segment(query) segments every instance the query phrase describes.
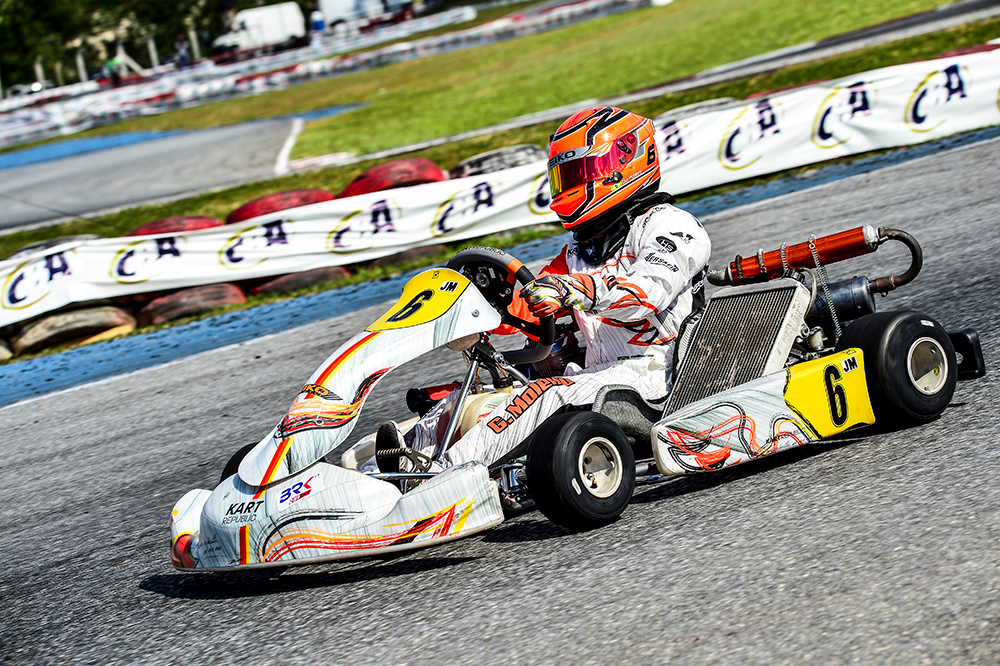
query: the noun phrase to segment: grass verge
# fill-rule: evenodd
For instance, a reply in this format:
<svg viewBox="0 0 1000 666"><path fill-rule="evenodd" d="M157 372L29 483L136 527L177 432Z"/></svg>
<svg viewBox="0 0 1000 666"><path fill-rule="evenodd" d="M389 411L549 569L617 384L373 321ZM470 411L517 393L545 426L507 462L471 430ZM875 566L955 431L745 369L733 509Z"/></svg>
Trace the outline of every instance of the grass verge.
<svg viewBox="0 0 1000 666"><path fill-rule="evenodd" d="M626 92L783 47L840 34L935 7L940 0L899 0L893 3L875 3L864 0L829 0L825 3L779 0L676 0L668 6L639 9L535 35L304 84L249 97L227 100L99 127L73 136L84 137L133 131L199 129L368 101L369 105L338 117L310 122L297 143L292 158L343 151L361 154L496 124L518 116L588 99ZM531 6L531 2L484 11L476 24ZM440 29L446 33L466 26L458 25Z"/></svg>

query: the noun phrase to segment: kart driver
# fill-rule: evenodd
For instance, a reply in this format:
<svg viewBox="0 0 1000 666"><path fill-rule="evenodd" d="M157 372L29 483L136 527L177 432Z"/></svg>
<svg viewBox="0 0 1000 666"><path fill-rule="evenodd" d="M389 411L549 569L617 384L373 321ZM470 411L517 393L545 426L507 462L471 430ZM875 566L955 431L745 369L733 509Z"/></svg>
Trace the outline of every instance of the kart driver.
<svg viewBox="0 0 1000 666"><path fill-rule="evenodd" d="M521 289L510 310L515 316L526 319L571 312L586 344L585 367L569 364L559 382L542 380L516 391L448 449L440 462L445 467L477 459L490 464L525 453L515 450L546 418L567 406L590 406L600 388L612 384L629 384L650 402L664 399L671 389L673 346L680 324L688 314L704 305L703 280L712 247L707 232L693 215L673 206L674 198L658 191L661 173L651 120L609 105L581 111L563 122L550 139L548 170L552 198L550 207L574 238L554 261L544 268L535 280ZM457 389L427 412L404 437L392 420L383 424L376 435L376 458L383 471L396 471L406 446L423 456L408 455L423 462L409 471L424 471L438 446L438 421L447 421L459 394ZM503 325L497 332L510 335L517 330Z"/></svg>

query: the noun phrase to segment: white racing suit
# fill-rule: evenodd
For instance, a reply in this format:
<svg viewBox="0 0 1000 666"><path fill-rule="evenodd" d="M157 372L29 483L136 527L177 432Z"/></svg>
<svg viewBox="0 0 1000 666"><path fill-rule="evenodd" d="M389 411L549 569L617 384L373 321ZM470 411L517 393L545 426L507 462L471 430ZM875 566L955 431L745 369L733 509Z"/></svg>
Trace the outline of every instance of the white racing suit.
<svg viewBox="0 0 1000 666"><path fill-rule="evenodd" d="M575 241L564 248L561 254L538 274L584 274L592 277L593 292L585 299L587 310L572 310L586 346L585 369L570 364L564 376L537 380L522 388L484 417L446 451L441 462L444 467L475 460L491 463L498 461L525 439L547 418L566 405L582 406L592 404L600 388L612 384L632 385L647 400L663 399L671 389L673 346L680 324L692 310L694 293L704 288L699 281L711 255L711 244L707 232L692 214L668 204L655 206L635 220L621 249L599 266L588 265L580 259ZM449 413L460 392L456 390L420 419L404 438L408 446L433 458L439 442L438 422ZM523 300L516 299L510 311L524 319L532 318Z"/></svg>

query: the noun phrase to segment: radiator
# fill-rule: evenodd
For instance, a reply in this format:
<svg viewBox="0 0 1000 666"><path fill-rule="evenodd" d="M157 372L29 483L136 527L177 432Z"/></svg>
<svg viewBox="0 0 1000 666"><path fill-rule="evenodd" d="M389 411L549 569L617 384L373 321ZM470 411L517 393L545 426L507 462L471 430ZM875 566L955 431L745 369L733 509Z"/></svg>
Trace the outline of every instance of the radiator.
<svg viewBox="0 0 1000 666"><path fill-rule="evenodd" d="M675 379L673 390L666 404L664 414L669 414L695 401L782 369L795 339L799 335L810 299L810 291L794 279L780 279L764 283L722 289L712 295L702 316L685 347L686 351Z"/></svg>

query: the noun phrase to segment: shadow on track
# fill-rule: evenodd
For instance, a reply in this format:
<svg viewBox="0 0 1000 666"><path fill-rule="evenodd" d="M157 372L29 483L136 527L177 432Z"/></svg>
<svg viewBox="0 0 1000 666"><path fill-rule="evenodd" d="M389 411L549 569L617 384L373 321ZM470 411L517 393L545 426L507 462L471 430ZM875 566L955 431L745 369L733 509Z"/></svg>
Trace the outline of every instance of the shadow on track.
<svg viewBox="0 0 1000 666"><path fill-rule="evenodd" d="M637 487L631 503L638 504L654 502L673 497L678 497L694 492L699 492L804 460L828 452L866 440L852 435L848 438L827 440L822 442L787 450L776 455L742 464L719 471L678 476L671 480Z"/></svg>
<svg viewBox="0 0 1000 666"><path fill-rule="evenodd" d="M144 590L167 597L185 599L239 599L349 584L383 578L408 575L456 566L478 559L478 557L434 557L396 560L403 555L397 555L353 561L347 564L355 567L281 575L287 568L278 568L241 572L224 572L193 574L178 573L152 575L140 582L139 587ZM332 562L326 565L311 565L307 568L343 566L343 563ZM377 563L389 558L395 560L387 563Z"/></svg>

